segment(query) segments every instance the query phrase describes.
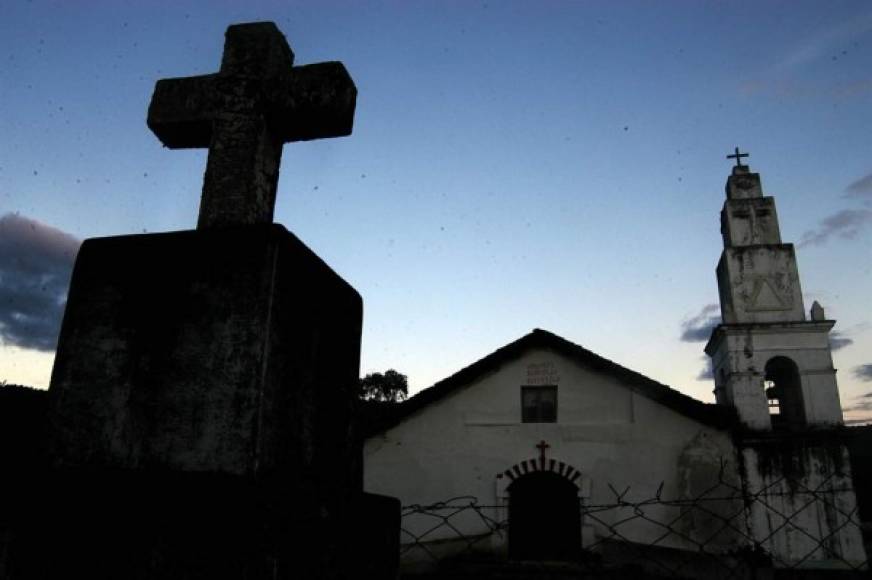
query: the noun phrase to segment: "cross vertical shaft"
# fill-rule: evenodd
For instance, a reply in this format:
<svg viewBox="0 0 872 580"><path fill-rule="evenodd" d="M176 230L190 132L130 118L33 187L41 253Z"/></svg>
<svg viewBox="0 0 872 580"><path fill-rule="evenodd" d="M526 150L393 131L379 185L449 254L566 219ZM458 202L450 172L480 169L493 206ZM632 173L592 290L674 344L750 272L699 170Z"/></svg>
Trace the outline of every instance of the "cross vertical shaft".
<svg viewBox="0 0 872 580"><path fill-rule="evenodd" d="M539 461L543 469L546 459L546 449L550 448L550 445L543 440L535 446L540 452Z"/></svg>
<svg viewBox="0 0 872 580"><path fill-rule="evenodd" d="M213 121L213 139L209 149L201 199L198 228L237 223L272 223L283 143L271 135L262 119L251 119L241 115L227 115Z"/></svg>

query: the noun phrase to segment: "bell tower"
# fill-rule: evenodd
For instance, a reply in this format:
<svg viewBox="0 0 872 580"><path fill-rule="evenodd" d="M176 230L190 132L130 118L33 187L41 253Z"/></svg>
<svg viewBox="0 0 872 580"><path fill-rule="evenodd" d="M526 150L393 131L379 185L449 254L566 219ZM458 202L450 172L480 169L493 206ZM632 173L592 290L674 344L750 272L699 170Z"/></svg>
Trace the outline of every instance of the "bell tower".
<svg viewBox="0 0 872 580"><path fill-rule="evenodd" d="M843 422L828 334L836 321L826 319L823 308L815 301L810 312L810 320L806 319L794 246L782 242L774 198L763 194L760 176L740 161L749 155L736 149L734 155L726 156L737 160L726 183L726 197L721 214L721 230L724 246L717 270L722 323L714 329L704 351L712 358L717 403L735 407L742 422L748 428L759 430L801 429L810 426L832 426Z"/></svg>

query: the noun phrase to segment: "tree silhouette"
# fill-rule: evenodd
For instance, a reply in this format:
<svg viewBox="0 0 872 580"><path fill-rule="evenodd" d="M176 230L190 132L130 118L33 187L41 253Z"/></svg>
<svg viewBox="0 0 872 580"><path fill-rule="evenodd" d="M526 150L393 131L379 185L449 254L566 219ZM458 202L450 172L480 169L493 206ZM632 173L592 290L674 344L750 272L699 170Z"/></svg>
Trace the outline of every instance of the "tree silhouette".
<svg viewBox="0 0 872 580"><path fill-rule="evenodd" d="M389 369L383 373L370 373L359 380L359 397L363 400L368 401L387 402L396 403L407 399L408 393L407 376L393 369Z"/></svg>

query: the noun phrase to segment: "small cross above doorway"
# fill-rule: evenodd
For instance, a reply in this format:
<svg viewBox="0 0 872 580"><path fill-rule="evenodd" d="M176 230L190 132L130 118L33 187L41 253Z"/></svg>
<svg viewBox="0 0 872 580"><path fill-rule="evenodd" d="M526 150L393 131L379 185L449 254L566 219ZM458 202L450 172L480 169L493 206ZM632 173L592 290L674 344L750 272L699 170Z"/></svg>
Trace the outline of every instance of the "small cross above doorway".
<svg viewBox="0 0 872 580"><path fill-rule="evenodd" d="M546 459L546 449L550 449L550 445L543 440L535 446L540 451L539 460L543 466Z"/></svg>

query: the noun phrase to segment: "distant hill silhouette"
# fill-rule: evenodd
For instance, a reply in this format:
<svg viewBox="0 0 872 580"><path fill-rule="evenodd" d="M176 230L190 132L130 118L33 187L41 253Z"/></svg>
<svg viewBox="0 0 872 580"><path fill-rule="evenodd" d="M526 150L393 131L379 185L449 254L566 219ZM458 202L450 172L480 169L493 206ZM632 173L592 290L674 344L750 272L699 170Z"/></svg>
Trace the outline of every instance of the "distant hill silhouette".
<svg viewBox="0 0 872 580"><path fill-rule="evenodd" d="M0 471L15 479L24 476L20 471L29 467L38 468L45 466L46 415L48 400L47 391L19 385L0 385Z"/></svg>

